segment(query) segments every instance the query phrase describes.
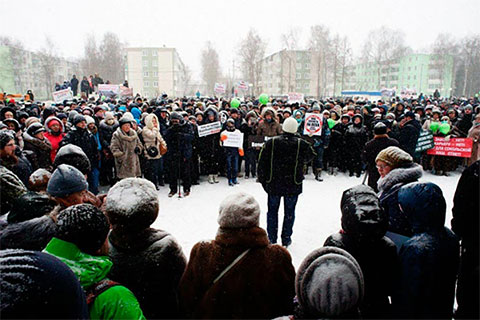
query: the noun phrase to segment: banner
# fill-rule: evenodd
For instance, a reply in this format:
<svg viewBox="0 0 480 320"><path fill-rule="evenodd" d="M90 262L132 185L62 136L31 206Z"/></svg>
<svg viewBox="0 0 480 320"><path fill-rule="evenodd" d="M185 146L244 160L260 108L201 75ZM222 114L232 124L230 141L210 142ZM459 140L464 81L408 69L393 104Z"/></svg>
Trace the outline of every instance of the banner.
<svg viewBox="0 0 480 320"><path fill-rule="evenodd" d="M226 86L223 84L215 83L214 92L218 94L225 94L226 90Z"/></svg>
<svg viewBox="0 0 480 320"><path fill-rule="evenodd" d="M133 88L129 88L124 86L120 86L120 96L127 97L133 97Z"/></svg>
<svg viewBox="0 0 480 320"><path fill-rule="evenodd" d="M63 103L64 100L71 100L73 99L73 95L72 91L68 88L66 89L61 90L53 92L52 93L53 98L55 102L56 103Z"/></svg>
<svg viewBox="0 0 480 320"><path fill-rule="evenodd" d="M417 141L416 149L415 150L416 153L420 153L430 149L434 148L434 141L433 134L429 131L421 131L420 135Z"/></svg>
<svg viewBox="0 0 480 320"><path fill-rule="evenodd" d="M98 94L102 96L111 97L113 97L119 95L120 91L120 87L119 85L105 84L99 84L98 87Z"/></svg>
<svg viewBox="0 0 480 320"><path fill-rule="evenodd" d="M473 141L471 138L451 138L447 141L444 137L434 137L434 141L435 147L427 151L427 154L431 155L435 155L456 157L469 158L471 157Z"/></svg>
<svg viewBox="0 0 480 320"><path fill-rule="evenodd" d="M225 131L221 134L227 136L227 139L223 141L223 146L226 147L230 147L243 148L243 133L237 130L233 132Z"/></svg>
<svg viewBox="0 0 480 320"><path fill-rule="evenodd" d="M208 124L200 125L198 127L198 133L199 137L202 137L218 133L221 131L222 125L219 120Z"/></svg>
<svg viewBox="0 0 480 320"><path fill-rule="evenodd" d="M300 103L304 102L304 94L302 93L289 93L288 96L288 103Z"/></svg>
<svg viewBox="0 0 480 320"><path fill-rule="evenodd" d="M304 126L304 130L303 134L306 135L313 136L311 135L320 136L322 133L323 118L322 114L306 113L305 117Z"/></svg>
<svg viewBox="0 0 480 320"><path fill-rule="evenodd" d="M237 85L238 89L243 90L248 90L249 86L247 85L249 84L242 80L238 82Z"/></svg>

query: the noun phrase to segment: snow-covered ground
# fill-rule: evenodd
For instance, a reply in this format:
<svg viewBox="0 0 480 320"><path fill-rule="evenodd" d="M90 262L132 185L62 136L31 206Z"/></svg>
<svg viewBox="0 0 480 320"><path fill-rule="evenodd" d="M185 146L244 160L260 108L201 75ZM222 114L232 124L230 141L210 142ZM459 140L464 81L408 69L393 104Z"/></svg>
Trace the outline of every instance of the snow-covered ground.
<svg viewBox="0 0 480 320"><path fill-rule="evenodd" d="M193 186L189 197L180 199L176 196L172 198L167 197L169 190L168 185L159 190L160 204L159 216L152 227L165 230L173 234L182 246L184 252L188 260L190 251L194 244L201 240L209 240L214 239L218 228L217 219L219 205L225 196L231 193L242 191L252 194L260 204L261 210L260 224L262 228L266 228L267 196L260 184L251 179L239 178L240 184L234 187L229 187L225 178L220 178L220 183L209 185L203 176L200 186ZM310 173L304 181L303 190L296 207L296 218L293 231L292 244L288 249L292 257L294 265L297 269L305 256L315 249L322 246L326 238L331 234L340 230L341 222L340 201L343 191L362 182L362 178L349 177L344 174L340 173L336 176L324 175L324 182L317 182ZM442 188L447 204L446 226L450 228L450 222L452 215L453 197L461 172L457 171L448 176L435 176L426 171L421 181L435 183ZM283 219L283 200L279 212L279 230Z"/></svg>

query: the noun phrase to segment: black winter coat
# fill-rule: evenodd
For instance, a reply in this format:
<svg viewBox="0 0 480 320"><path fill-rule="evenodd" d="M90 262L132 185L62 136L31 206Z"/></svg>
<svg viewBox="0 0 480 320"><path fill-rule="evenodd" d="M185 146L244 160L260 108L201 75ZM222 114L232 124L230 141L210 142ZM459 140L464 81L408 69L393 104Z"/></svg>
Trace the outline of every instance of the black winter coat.
<svg viewBox="0 0 480 320"><path fill-rule="evenodd" d="M84 151L88 158L90 162L92 169L98 167L99 155L98 150L98 146L94 136L85 129L81 129L75 126L71 131L67 133L67 134L60 143L60 148L68 144L73 144L78 146Z"/></svg>
<svg viewBox="0 0 480 320"><path fill-rule="evenodd" d="M472 126L473 124L473 115L471 114L464 114L455 124L454 129L453 127L453 132L455 132L458 137L462 137L466 138L468 136L468 132Z"/></svg>
<svg viewBox="0 0 480 320"><path fill-rule="evenodd" d="M315 155L314 151L310 144L296 135L288 133L284 133L267 141L261 149L258 164L258 177L264 189L268 194L284 196L290 196L302 193L302 185L304 177L303 172L303 166L312 160Z"/></svg>
<svg viewBox="0 0 480 320"><path fill-rule="evenodd" d="M138 300L146 319L171 318L179 318L178 289L179 282L186 266L186 259L180 246L170 234L164 231L149 228L134 234L118 234L113 230L109 237L110 247L109 254L113 262L113 266L109 275L111 279L119 282L130 289Z"/></svg>
<svg viewBox="0 0 480 320"><path fill-rule="evenodd" d="M342 216L342 231L332 235L325 241L324 246L332 246L342 248L351 254L358 262L363 272L365 284L365 293L364 300L360 309L363 318L391 318L391 310L388 296L392 295L395 281L398 277L399 265L395 244L391 240L384 236L388 225L388 217L380 207L378 199L372 189L364 185L360 185L347 190L343 194L341 202Z"/></svg>
<svg viewBox="0 0 480 320"><path fill-rule="evenodd" d="M112 125L109 125L105 123L105 119L100 122L99 129L99 136L101 145L103 150L109 150L113 134L115 132L119 125L117 121Z"/></svg>
<svg viewBox="0 0 480 320"><path fill-rule="evenodd" d="M192 157L192 142L194 138L194 132L191 124L186 122L182 123L184 124L175 125L168 128L166 133L165 138L168 148L168 155L171 160L176 159L182 158L189 159Z"/></svg>
<svg viewBox="0 0 480 320"><path fill-rule="evenodd" d="M366 127L361 124L353 124L349 126L346 132L345 141L346 139L346 145L350 153L351 154L357 156L361 154L368 139L368 135Z"/></svg>
<svg viewBox="0 0 480 320"><path fill-rule="evenodd" d="M34 137L25 132L23 135L24 141L24 150L31 150L34 154L34 160L32 164L32 168L34 171L40 168L43 168L50 171L52 169L51 156L51 152L52 146L49 140L45 138L41 140Z"/></svg>
<svg viewBox="0 0 480 320"><path fill-rule="evenodd" d="M88 93L90 89L90 85L88 81L89 80L82 80L81 83L81 92L86 92Z"/></svg>
<svg viewBox="0 0 480 320"><path fill-rule="evenodd" d="M420 319L424 318L433 319L452 319L454 302L456 277L459 263L459 244L456 236L448 228L444 227L446 206L440 187L430 183L412 183L402 188L398 196L398 200L405 214L409 217L409 221L412 226L413 237L404 243L400 250L401 271L397 290L392 299L396 317L405 319L409 318Z"/></svg>
<svg viewBox="0 0 480 320"><path fill-rule="evenodd" d="M40 251L44 249L53 236L54 237L57 231L57 225L50 216L46 215L41 217L17 223L7 225L7 227L0 232L0 249L19 249Z"/></svg>
<svg viewBox="0 0 480 320"><path fill-rule="evenodd" d="M415 151L417 143L420 133L422 129L421 125L418 121L414 119L414 120L407 121L401 129L399 133L398 140L401 149L402 149L408 153L413 157L415 156Z"/></svg>
<svg viewBox="0 0 480 320"><path fill-rule="evenodd" d="M363 154L363 158L367 166L368 178L368 185L376 191L378 191L377 182L380 177L377 169L375 160L379 152L388 147L393 146L399 146L398 141L389 137L385 135L386 136L378 136L367 142L364 149Z"/></svg>
<svg viewBox="0 0 480 320"><path fill-rule="evenodd" d="M78 86L79 82L77 78L72 78L71 81L70 80L72 90L76 91L77 89L78 91Z"/></svg>

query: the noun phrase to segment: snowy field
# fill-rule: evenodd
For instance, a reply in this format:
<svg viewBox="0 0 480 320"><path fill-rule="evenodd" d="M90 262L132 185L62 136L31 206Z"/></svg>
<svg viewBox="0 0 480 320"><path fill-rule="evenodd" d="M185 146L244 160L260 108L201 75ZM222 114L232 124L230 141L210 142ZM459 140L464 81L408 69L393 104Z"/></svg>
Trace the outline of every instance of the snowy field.
<svg viewBox="0 0 480 320"><path fill-rule="evenodd" d="M168 185L159 190L160 197L160 208L159 215L152 227L168 231L179 241L188 260L190 251L194 244L201 240L214 240L218 227L217 221L218 209L221 201L230 193L242 191L252 194L260 204L261 209L260 226L266 229L267 195L260 184L253 179L238 178L240 184L233 187L228 186L226 178L220 178L220 183L212 185L205 181L206 177L202 177L201 185L192 187L190 196L180 199L176 196L170 198L166 197L169 191ZM349 177L341 172L336 177L324 174L324 182L317 182L311 173L304 179L303 192L299 198L296 209L296 218L293 231L292 244L288 249L292 257L295 268L299 266L303 259L313 250L322 246L326 238L331 234L339 231L341 227L340 199L343 191L362 182L362 178ZM452 215L453 197L461 172L457 171L448 176L435 176L425 171L421 181L426 182L430 181L440 186L443 191L447 203L446 226L450 228L450 222ZM283 201L279 211L279 230L283 219Z"/></svg>

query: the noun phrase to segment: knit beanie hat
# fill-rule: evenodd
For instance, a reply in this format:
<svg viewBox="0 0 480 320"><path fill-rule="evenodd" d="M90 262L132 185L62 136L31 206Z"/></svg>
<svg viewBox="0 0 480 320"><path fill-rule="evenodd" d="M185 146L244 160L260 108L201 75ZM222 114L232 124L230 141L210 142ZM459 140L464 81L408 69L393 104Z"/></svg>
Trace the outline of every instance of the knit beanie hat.
<svg viewBox="0 0 480 320"><path fill-rule="evenodd" d="M90 204L77 204L69 207L61 211L57 217L57 238L75 244L83 253L92 254L102 247L108 234L110 227L108 220L104 213L94 206Z"/></svg>
<svg viewBox="0 0 480 320"><path fill-rule="evenodd" d="M114 115L113 112L109 111L108 111L104 113L106 114L105 115L104 119L106 120L110 119L114 119Z"/></svg>
<svg viewBox="0 0 480 320"><path fill-rule="evenodd" d="M86 122L86 119L84 115L79 114L75 115L75 116L73 120L73 125L75 126L81 122L84 121Z"/></svg>
<svg viewBox="0 0 480 320"><path fill-rule="evenodd" d="M297 132L298 124L298 123L294 118L290 117L283 122L282 129L284 132L291 133L293 134Z"/></svg>
<svg viewBox="0 0 480 320"><path fill-rule="evenodd" d="M39 133L47 131L41 123L32 123L27 129L27 134L28 134L33 137L34 136Z"/></svg>
<svg viewBox="0 0 480 320"><path fill-rule="evenodd" d="M219 209L219 215L217 221L221 228L246 228L259 226L260 206L253 196L243 192L228 195L221 203Z"/></svg>
<svg viewBox="0 0 480 320"><path fill-rule="evenodd" d="M3 319L87 319L89 315L85 295L77 278L69 267L54 256L47 253L17 249L0 250L0 307Z"/></svg>
<svg viewBox="0 0 480 320"><path fill-rule="evenodd" d="M59 149L54 160L53 165L54 169L58 167L59 165L63 164L67 164L73 166L79 170L84 174L88 174L90 172L91 168L90 162L88 158L84 152L81 148L75 145L71 144L67 144Z"/></svg>
<svg viewBox="0 0 480 320"><path fill-rule="evenodd" d="M62 198L72 194L78 192L88 189L88 185L86 180L84 176L79 170L72 166L65 164L60 164L57 168L53 173L48 183L47 188L47 193L54 197L58 197Z"/></svg>
<svg viewBox="0 0 480 320"><path fill-rule="evenodd" d="M126 178L115 184L109 191L106 198L106 213L114 229L118 227L121 229L136 230L142 230L149 227L157 218L159 209L159 203L157 191L153 183L145 179L137 178Z"/></svg>
<svg viewBox="0 0 480 320"><path fill-rule="evenodd" d="M12 208L7 216L7 220L9 224L13 223L17 223L33 219L47 214L51 212L54 208L56 204L53 200L50 199L47 195L34 192L28 192L15 199L13 202Z"/></svg>
<svg viewBox="0 0 480 320"><path fill-rule="evenodd" d="M387 126L382 122L378 122L374 127L374 134L377 135L383 135L387 133Z"/></svg>
<svg viewBox="0 0 480 320"><path fill-rule="evenodd" d="M48 170L41 168L39 168L29 176L28 185L29 190L38 192L41 191L45 191L47 187L49 179L51 178L51 174Z"/></svg>
<svg viewBox="0 0 480 320"><path fill-rule="evenodd" d="M358 313L357 309L363 299L364 289L364 283L363 274L360 267L354 258L349 253L342 249L334 247L323 247L314 251L304 259L296 275L295 288L300 307L306 318L311 318L326 317L326 318L350 315L354 317L355 313Z"/></svg>
<svg viewBox="0 0 480 320"><path fill-rule="evenodd" d="M95 124L95 119L94 121L93 117L86 115L85 117L87 125L92 124L92 123Z"/></svg>
<svg viewBox="0 0 480 320"><path fill-rule="evenodd" d="M119 121L120 125L127 124L125 123L130 123L130 124L134 121L135 121L134 117L133 117L132 113L128 112L126 112L121 118Z"/></svg>
<svg viewBox="0 0 480 320"><path fill-rule="evenodd" d="M413 158L408 153L397 147L392 146L387 148L380 151L375 160L375 162L380 161L384 162L393 168L397 168L413 162Z"/></svg>
<svg viewBox="0 0 480 320"><path fill-rule="evenodd" d="M14 131L7 130L3 130L1 131L0 132L0 149L4 149L5 147L10 141L15 139L15 138L12 132Z"/></svg>

